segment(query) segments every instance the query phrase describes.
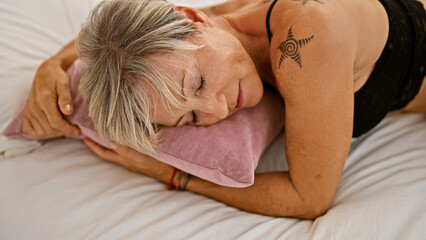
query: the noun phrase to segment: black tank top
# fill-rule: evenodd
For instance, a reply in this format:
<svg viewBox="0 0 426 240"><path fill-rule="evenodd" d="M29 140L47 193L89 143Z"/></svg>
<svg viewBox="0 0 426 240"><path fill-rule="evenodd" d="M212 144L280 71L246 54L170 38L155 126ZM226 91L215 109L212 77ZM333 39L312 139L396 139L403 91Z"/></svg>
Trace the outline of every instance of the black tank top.
<svg viewBox="0 0 426 240"><path fill-rule="evenodd" d="M357 137L367 132L377 125L386 115L390 111L400 109L406 106L416 95L420 88L426 73L426 41L425 37L426 31L426 15L422 4L414 0L379 0L385 8L388 15L389 23L389 34L385 47L370 76L364 86L354 94L354 110L353 137ZM270 16L273 8L278 0L274 0L269 9L266 18L266 25L269 42L271 41L272 35L270 28Z"/></svg>

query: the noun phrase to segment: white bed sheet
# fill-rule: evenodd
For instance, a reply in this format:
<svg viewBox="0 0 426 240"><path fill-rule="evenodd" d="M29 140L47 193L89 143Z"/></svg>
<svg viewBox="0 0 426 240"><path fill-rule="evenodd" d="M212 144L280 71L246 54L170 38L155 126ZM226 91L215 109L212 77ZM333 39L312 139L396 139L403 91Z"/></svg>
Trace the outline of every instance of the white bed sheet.
<svg viewBox="0 0 426 240"><path fill-rule="evenodd" d="M17 239L426 239L426 116L422 114L391 114L369 134L354 140L332 208L323 216L314 221L268 217L244 212L207 198L187 192L169 192L164 185L148 177L128 171L120 167L100 160L81 142L67 139L46 141L32 153L0 160L0 239L12 240ZM14 113L27 97L35 71L41 62L57 51L74 37L88 12L98 1L89 0L2 0L0 4L0 114L0 125L2 130ZM286 169L285 155L282 149L284 139L281 135L262 157L257 172ZM181 1L179 3L200 5L201 1ZM201 2L210 5L214 0Z"/></svg>

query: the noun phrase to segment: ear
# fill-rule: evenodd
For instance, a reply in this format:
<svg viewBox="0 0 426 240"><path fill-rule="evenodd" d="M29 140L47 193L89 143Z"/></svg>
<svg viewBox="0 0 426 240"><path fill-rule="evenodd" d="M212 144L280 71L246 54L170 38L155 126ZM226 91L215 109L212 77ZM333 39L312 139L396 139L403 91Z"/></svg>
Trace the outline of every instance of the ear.
<svg viewBox="0 0 426 240"><path fill-rule="evenodd" d="M208 16L203 12L200 10L193 8L181 6L177 6L173 8L175 12L176 11L177 11L183 14L188 18L191 19L194 23L198 23L197 22L206 24L211 25L212 23L212 22Z"/></svg>

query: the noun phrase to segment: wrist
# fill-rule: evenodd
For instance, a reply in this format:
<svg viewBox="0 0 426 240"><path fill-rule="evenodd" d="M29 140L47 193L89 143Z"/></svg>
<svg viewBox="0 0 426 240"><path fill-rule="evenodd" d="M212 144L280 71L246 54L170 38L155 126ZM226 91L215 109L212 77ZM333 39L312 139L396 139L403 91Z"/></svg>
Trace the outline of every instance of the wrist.
<svg viewBox="0 0 426 240"><path fill-rule="evenodd" d="M71 66L75 59L67 59L66 57L62 56L59 54L52 56L48 61L51 66L58 67L59 67L65 71L67 71L70 66Z"/></svg>
<svg viewBox="0 0 426 240"><path fill-rule="evenodd" d="M56 55L54 56L53 56L47 60L46 61L45 63L51 66L57 67L61 67L62 69L61 63L62 65L62 62L60 58Z"/></svg>
<svg viewBox="0 0 426 240"><path fill-rule="evenodd" d="M186 191L189 181L194 177L190 174L177 169L174 169L174 170L168 183L168 190L175 190L182 191Z"/></svg>
<svg viewBox="0 0 426 240"><path fill-rule="evenodd" d="M162 182L167 184L169 181L171 176L172 176L174 169L174 168L169 165L164 164L160 164L156 166L151 166L151 167L147 172L149 173L145 175L152 175L150 176Z"/></svg>
<svg viewBox="0 0 426 240"><path fill-rule="evenodd" d="M74 39L67 45L58 53L50 58L50 59L53 63L58 64L65 71L69 70L68 69L78 57L77 49L75 43Z"/></svg>
<svg viewBox="0 0 426 240"><path fill-rule="evenodd" d="M172 166L168 166L166 167L160 171L160 177L159 175L160 181L161 181L167 184L169 181L175 169L176 168L170 167Z"/></svg>
<svg viewBox="0 0 426 240"><path fill-rule="evenodd" d="M57 71L60 69L62 69L61 65L60 60L52 57L46 60L39 66L38 71L39 72L52 72Z"/></svg>

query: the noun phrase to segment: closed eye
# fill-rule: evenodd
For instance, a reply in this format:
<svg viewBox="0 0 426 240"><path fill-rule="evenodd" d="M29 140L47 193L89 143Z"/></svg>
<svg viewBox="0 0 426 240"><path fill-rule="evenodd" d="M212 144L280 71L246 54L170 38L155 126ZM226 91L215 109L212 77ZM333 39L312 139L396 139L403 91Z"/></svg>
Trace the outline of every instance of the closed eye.
<svg viewBox="0 0 426 240"><path fill-rule="evenodd" d="M206 86L206 82L204 77L202 74L200 77L200 85L197 90L196 95L198 95L198 96L202 94ZM193 120L192 122L195 126L197 122L197 114L196 116L195 111L192 111L192 114Z"/></svg>
<svg viewBox="0 0 426 240"><path fill-rule="evenodd" d="M198 91L199 92L202 93L205 88L206 82L204 76L201 75L200 78L200 86L197 90L197 95L199 95Z"/></svg>
<svg viewBox="0 0 426 240"><path fill-rule="evenodd" d="M192 122L195 126L197 122L197 117L194 110L193 112L192 110L192 114L193 120Z"/></svg>

